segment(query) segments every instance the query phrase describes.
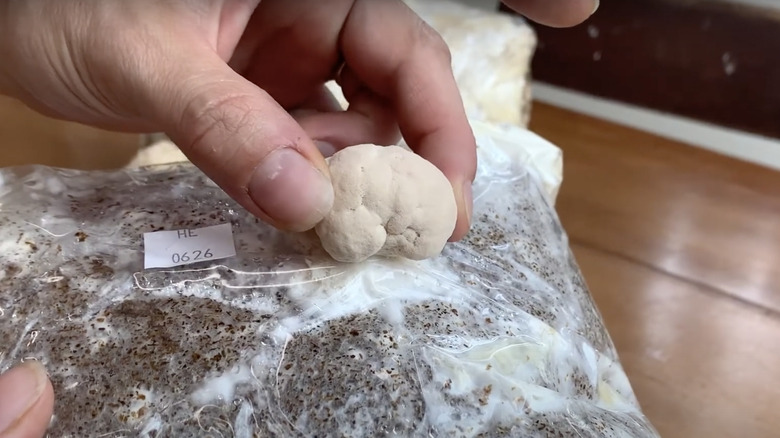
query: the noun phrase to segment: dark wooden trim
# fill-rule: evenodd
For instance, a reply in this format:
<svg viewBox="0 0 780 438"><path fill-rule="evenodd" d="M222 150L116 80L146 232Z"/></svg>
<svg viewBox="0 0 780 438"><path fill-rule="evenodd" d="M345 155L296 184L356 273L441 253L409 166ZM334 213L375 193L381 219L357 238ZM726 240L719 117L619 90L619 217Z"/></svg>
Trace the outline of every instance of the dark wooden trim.
<svg viewBox="0 0 780 438"><path fill-rule="evenodd" d="M532 75L537 80L606 98L773 137L780 137L780 13L736 6L711 1L669 0L602 0L600 10L582 25L566 29L555 29L532 24L539 38L539 45L532 63Z"/></svg>

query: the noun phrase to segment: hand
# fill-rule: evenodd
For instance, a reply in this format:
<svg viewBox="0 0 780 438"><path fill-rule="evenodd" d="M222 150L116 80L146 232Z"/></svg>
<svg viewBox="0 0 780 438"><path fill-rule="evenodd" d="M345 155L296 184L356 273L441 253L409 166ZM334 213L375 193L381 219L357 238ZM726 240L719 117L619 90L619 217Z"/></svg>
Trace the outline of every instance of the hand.
<svg viewBox="0 0 780 438"><path fill-rule="evenodd" d="M330 209L334 198L327 167L319 147L328 151L359 143L392 144L403 135L410 147L441 169L451 182L458 202L459 219L451 240L461 239L470 226L471 186L476 170L476 146L450 67L449 51L439 36L399 0L295 0L133 0L0 1L0 92L13 95L46 115L116 130L167 133L190 159L251 213L280 228L300 231L312 228ZM506 0L510 5L534 19L552 21L555 3L562 25L582 16L593 0ZM339 111L323 84L336 77L351 105L346 113Z"/></svg>
<svg viewBox="0 0 780 438"><path fill-rule="evenodd" d="M269 0L107 1L63 0L31 0L0 3L0 54L3 60L0 88L45 114L109 129L167 133L189 158L247 210L282 229L309 230L331 209L333 197L327 167L316 141L328 149L366 142L386 144L398 142L402 133L412 148L439 167L452 182L460 213L453 239L462 237L469 227L470 187L476 170L476 147L450 67L449 51L441 38L400 1L348 0ZM337 111L323 84L337 74L351 108L345 112Z"/></svg>
<svg viewBox="0 0 780 438"><path fill-rule="evenodd" d="M44 368L39 362L33 360L25 362L9 370L0 376L0 438L38 438L44 436L52 417L54 396L52 386Z"/></svg>

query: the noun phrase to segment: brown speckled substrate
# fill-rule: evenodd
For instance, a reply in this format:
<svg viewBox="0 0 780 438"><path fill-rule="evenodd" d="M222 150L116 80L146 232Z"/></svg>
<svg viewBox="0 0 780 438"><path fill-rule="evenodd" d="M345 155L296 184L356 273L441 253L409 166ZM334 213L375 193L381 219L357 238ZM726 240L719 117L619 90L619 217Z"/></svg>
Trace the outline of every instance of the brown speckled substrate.
<svg viewBox="0 0 780 438"><path fill-rule="evenodd" d="M7 169L0 172L0 289L0 372L21 360L41 360L51 373L58 401L49 436L372 436L655 437L656 433L641 412L568 247L564 233L531 174L514 168L514 175L492 178L498 162L486 161L475 186L475 224L467 240L447 247L441 258L422 262L373 260L358 266L339 265L328 259L311 235L280 234L247 214L196 169L188 165L143 169L130 172L73 172L40 167ZM143 270L143 232L212 225L231 222L238 256L230 259L166 270Z"/></svg>

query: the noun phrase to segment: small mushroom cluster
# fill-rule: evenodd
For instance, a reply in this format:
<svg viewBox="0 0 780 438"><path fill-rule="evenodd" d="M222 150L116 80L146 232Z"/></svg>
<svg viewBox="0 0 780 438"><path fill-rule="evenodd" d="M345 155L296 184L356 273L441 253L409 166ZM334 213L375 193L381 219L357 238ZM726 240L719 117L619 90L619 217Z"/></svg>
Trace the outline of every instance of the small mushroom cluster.
<svg viewBox="0 0 780 438"><path fill-rule="evenodd" d="M328 158L335 197L332 211L314 228L325 250L337 261L354 263L363 261L374 255L421 260L439 255L455 229L457 218L457 204L451 184L439 169L421 156L399 146L379 146L372 144L361 144L343 149Z"/></svg>

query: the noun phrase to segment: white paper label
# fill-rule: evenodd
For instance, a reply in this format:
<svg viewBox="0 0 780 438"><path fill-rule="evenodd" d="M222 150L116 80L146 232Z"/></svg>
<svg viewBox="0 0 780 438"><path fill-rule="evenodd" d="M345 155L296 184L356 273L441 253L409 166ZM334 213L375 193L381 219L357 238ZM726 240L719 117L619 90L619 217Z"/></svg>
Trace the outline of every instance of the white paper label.
<svg viewBox="0 0 780 438"><path fill-rule="evenodd" d="M213 260L228 258L236 255L232 229L229 223L194 229L185 229L144 233L144 248L145 254L144 261L145 269L171 267Z"/></svg>

